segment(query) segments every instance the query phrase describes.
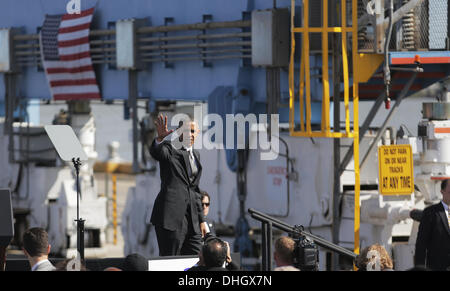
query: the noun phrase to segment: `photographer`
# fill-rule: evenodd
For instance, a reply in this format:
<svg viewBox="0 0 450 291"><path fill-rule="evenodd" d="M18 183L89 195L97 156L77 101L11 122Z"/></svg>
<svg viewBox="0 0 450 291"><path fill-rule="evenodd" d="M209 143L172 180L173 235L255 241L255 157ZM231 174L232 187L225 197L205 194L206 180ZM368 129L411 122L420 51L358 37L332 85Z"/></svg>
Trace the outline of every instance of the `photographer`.
<svg viewBox="0 0 450 291"><path fill-rule="evenodd" d="M294 262L295 241L291 237L284 236L277 239L275 243L274 259L277 266L273 271L301 271L293 266Z"/></svg>
<svg viewBox="0 0 450 291"><path fill-rule="evenodd" d="M238 270L238 266L232 262L231 254L230 249L228 242L224 241L217 237L210 235L206 236L204 244L199 255L199 261L197 265L189 269L189 271L229 271Z"/></svg>

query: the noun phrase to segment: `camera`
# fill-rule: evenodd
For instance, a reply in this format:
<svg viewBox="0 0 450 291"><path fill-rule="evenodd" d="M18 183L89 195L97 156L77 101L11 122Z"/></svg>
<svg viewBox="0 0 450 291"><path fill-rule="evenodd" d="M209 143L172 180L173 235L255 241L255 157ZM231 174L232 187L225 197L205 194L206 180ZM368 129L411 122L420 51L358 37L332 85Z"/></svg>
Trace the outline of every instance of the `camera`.
<svg viewBox="0 0 450 291"><path fill-rule="evenodd" d="M295 242L294 257L294 266L302 271L317 271L319 268L319 254L318 247L312 240L307 237L303 235L295 235L293 238ZM303 230L303 227L301 227L300 234Z"/></svg>

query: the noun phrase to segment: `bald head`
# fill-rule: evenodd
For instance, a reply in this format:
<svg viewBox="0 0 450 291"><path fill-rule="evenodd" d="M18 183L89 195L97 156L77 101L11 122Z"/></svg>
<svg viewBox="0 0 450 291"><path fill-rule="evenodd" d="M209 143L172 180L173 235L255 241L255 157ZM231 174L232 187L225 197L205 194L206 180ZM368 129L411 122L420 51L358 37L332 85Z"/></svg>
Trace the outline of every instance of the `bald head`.
<svg viewBox="0 0 450 291"><path fill-rule="evenodd" d="M222 267L226 260L227 254L227 247L225 243L221 240L217 238L213 238L206 241L202 249L202 254L205 266L210 267Z"/></svg>

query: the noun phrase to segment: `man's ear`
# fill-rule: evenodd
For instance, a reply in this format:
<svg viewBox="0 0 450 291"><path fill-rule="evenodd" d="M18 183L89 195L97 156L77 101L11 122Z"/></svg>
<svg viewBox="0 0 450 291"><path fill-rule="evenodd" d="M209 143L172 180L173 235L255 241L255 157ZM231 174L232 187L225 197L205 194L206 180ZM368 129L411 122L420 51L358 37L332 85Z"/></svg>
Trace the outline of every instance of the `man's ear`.
<svg viewBox="0 0 450 291"><path fill-rule="evenodd" d="M27 257L31 257L27 251L22 247L22 249L24 253Z"/></svg>
<svg viewBox="0 0 450 291"><path fill-rule="evenodd" d="M49 244L47 248L47 256L49 254L51 249L51 245Z"/></svg>

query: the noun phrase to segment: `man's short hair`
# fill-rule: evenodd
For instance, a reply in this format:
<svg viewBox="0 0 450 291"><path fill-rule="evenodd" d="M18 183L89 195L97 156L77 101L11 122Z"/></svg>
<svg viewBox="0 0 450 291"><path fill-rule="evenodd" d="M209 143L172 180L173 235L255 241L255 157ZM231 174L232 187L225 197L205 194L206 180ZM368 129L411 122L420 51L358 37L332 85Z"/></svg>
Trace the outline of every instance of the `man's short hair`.
<svg viewBox="0 0 450 291"><path fill-rule="evenodd" d="M446 179L442 181L441 184L441 191L444 191L446 189L448 182L450 179Z"/></svg>
<svg viewBox="0 0 450 291"><path fill-rule="evenodd" d="M123 263L123 268L122 266L123 271L148 271L148 260L144 257L143 256L136 253L128 255L127 255Z"/></svg>
<svg viewBox="0 0 450 291"><path fill-rule="evenodd" d="M47 255L48 243L48 235L46 231L42 228L35 227L37 228L32 228L26 231L23 236L23 247L26 251L31 257L35 257L45 255Z"/></svg>
<svg viewBox="0 0 450 291"><path fill-rule="evenodd" d="M209 237L205 242L202 248L202 253L204 262L206 267L222 267L226 260L227 254L227 247L224 241L216 237Z"/></svg>
<svg viewBox="0 0 450 291"><path fill-rule="evenodd" d="M292 263L293 261L293 256L295 248L295 242L292 238L285 236L281 236L283 237L278 238L275 243L275 252L276 252L279 259L286 263Z"/></svg>
<svg viewBox="0 0 450 291"><path fill-rule="evenodd" d="M209 202L211 202L210 195L205 191L201 190L200 192L201 196L201 200L205 199L204 198L204 197L208 197Z"/></svg>

